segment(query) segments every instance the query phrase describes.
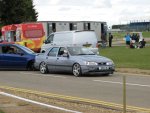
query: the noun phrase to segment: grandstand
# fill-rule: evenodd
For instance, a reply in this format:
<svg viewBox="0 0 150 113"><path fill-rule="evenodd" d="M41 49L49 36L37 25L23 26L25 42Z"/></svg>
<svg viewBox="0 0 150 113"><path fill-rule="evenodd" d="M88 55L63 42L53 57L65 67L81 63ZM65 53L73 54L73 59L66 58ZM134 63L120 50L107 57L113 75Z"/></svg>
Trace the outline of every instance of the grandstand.
<svg viewBox="0 0 150 113"><path fill-rule="evenodd" d="M137 21L138 22L133 21L135 22L130 22L129 24L119 25L114 25L113 24L112 29L116 29L116 28L121 30L132 31L150 31L150 21L148 22L149 21L145 22L146 21L141 22Z"/></svg>
<svg viewBox="0 0 150 113"><path fill-rule="evenodd" d="M150 31L150 22L130 22L129 27L130 30L137 31Z"/></svg>

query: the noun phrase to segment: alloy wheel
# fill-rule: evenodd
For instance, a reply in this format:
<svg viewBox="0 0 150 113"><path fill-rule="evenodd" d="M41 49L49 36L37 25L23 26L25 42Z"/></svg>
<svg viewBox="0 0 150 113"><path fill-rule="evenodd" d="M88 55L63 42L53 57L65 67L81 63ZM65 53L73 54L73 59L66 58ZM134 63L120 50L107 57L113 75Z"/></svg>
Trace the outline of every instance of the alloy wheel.
<svg viewBox="0 0 150 113"><path fill-rule="evenodd" d="M77 77L81 76L82 72L81 74L81 68L79 64L77 63L73 65L73 68L72 72L73 70L73 75Z"/></svg>
<svg viewBox="0 0 150 113"><path fill-rule="evenodd" d="M42 74L46 74L47 72L47 66L45 62L42 62L40 65L40 71Z"/></svg>

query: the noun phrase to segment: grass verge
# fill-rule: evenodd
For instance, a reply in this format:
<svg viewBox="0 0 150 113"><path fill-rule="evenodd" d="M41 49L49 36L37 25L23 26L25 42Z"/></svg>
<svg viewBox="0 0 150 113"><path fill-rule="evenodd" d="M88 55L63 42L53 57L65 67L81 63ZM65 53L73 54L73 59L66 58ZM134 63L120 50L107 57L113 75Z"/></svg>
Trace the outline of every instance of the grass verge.
<svg viewBox="0 0 150 113"><path fill-rule="evenodd" d="M115 47L102 49L100 49L100 55L105 56L113 60L116 66L116 68L136 68L140 69L149 70L150 68L150 54L149 50L150 52L150 47L148 47L141 49L131 49L124 46L119 46Z"/></svg>
<svg viewBox="0 0 150 113"><path fill-rule="evenodd" d="M0 109L0 113L6 113L4 112L1 110Z"/></svg>

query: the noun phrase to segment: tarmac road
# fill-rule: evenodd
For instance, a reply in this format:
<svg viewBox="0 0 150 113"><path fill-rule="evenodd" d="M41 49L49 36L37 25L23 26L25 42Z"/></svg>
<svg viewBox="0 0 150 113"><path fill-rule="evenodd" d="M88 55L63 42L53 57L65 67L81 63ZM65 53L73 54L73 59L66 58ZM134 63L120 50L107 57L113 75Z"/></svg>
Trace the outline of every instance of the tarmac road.
<svg viewBox="0 0 150 113"><path fill-rule="evenodd" d="M108 76L91 76L93 75L82 77L74 77L73 75L67 74L49 74L43 75L42 73L41 75L39 71L0 71L0 86L7 86L26 89L33 90L41 91L45 92L58 94L76 97L78 97L90 99L103 101L116 103L120 104L124 103L122 101L122 91L122 82L123 74L119 73L116 73L112 75ZM127 105L145 108L150 108L150 76L138 76L134 75L126 74L127 84Z"/></svg>

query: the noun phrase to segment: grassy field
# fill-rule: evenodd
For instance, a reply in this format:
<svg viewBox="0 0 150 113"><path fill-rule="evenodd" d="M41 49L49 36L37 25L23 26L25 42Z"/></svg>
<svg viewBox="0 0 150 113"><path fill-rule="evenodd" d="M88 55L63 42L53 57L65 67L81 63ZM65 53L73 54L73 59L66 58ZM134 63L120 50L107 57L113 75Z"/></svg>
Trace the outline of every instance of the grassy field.
<svg viewBox="0 0 150 113"><path fill-rule="evenodd" d="M148 47L141 49L132 49L128 48L125 46L120 46L118 47L114 47L110 48L100 49L100 55L105 56L112 59L114 62L116 66L116 68L136 68L149 70L150 68L150 47Z"/></svg>
<svg viewBox="0 0 150 113"><path fill-rule="evenodd" d="M143 37L145 37L150 38L150 32L143 32Z"/></svg>

